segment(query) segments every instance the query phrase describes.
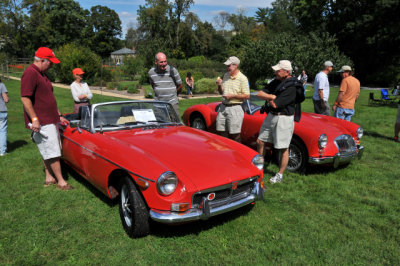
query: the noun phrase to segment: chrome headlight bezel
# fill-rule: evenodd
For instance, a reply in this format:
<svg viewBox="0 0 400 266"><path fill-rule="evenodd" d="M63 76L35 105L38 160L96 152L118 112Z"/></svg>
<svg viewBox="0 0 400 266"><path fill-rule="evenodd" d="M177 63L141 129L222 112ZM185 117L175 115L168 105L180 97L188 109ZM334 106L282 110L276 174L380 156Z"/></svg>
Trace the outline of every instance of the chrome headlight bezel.
<svg viewBox="0 0 400 266"><path fill-rule="evenodd" d="M360 140L362 138L363 134L363 129L361 126L357 129L356 134L357 132L357 139Z"/></svg>
<svg viewBox="0 0 400 266"><path fill-rule="evenodd" d="M318 139L318 147L321 149L325 148L327 145L328 139L326 134L321 134Z"/></svg>
<svg viewBox="0 0 400 266"><path fill-rule="evenodd" d="M168 196L175 192L176 189L178 185L178 179L175 173L171 171L167 171L160 175L160 176L157 181L157 185L156 185L158 193L163 196Z"/></svg>
<svg viewBox="0 0 400 266"><path fill-rule="evenodd" d="M259 170L263 170L264 164L264 159L261 155L257 154L259 155L254 156L252 160L253 165L255 165Z"/></svg>

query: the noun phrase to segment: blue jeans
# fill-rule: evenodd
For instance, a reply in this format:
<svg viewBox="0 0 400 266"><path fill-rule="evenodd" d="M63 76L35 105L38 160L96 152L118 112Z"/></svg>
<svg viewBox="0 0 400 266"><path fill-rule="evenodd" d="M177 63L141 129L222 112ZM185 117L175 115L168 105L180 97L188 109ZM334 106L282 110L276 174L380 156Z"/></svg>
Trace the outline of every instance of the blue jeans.
<svg viewBox="0 0 400 266"><path fill-rule="evenodd" d="M7 119L8 115L7 112L0 112L0 154L5 154L7 150Z"/></svg>
<svg viewBox="0 0 400 266"><path fill-rule="evenodd" d="M349 121L350 121L352 116L355 114L355 110L353 109L347 109L339 107L337 107L334 113L334 117Z"/></svg>

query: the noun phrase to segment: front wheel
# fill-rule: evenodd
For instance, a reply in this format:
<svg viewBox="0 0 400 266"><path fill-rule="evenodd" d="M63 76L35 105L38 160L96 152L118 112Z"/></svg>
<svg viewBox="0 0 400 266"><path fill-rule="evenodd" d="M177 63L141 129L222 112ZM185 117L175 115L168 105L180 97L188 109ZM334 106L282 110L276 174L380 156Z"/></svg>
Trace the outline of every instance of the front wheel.
<svg viewBox="0 0 400 266"><path fill-rule="evenodd" d="M201 115L197 114L191 118L191 121L190 126L194 128L206 131L207 129L206 124L203 117Z"/></svg>
<svg viewBox="0 0 400 266"><path fill-rule="evenodd" d="M119 210L122 223L124 229L127 234L132 238L136 237L140 237L148 235L150 231L149 220L149 213L147 209L146 205L143 199L132 180L128 175L122 178L120 186L120 191Z"/></svg>
<svg viewBox="0 0 400 266"><path fill-rule="evenodd" d="M287 166L287 170L291 172L304 172L305 169L307 164L308 158L308 153L306 148L302 142L295 138L292 138L289 149L289 161Z"/></svg>

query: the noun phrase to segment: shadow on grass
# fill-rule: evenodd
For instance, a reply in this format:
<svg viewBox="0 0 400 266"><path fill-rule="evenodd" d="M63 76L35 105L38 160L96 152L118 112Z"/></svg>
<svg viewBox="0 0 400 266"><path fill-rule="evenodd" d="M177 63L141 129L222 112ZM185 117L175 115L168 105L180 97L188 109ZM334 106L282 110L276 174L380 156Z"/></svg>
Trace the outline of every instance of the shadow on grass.
<svg viewBox="0 0 400 266"><path fill-rule="evenodd" d="M368 131L364 132L364 135L376 138L379 138L387 140L394 141L394 139L390 137L382 135L376 132L373 132Z"/></svg>
<svg viewBox="0 0 400 266"><path fill-rule="evenodd" d="M188 223L173 225L169 225L157 223L152 221L151 224L151 233L149 234L159 237L167 238L172 237L180 237L193 234L197 235L204 231L211 229L214 227L219 226L236 219L241 216L246 215L250 212L254 205L250 204L243 207L229 212L212 217L207 220L201 220Z"/></svg>
<svg viewBox="0 0 400 266"><path fill-rule="evenodd" d="M91 192L104 203L111 207L115 206L117 203L117 201L112 200L99 191L99 190L77 172L69 166L62 160L61 161L62 173L63 177L67 180L68 176L72 176L75 180Z"/></svg>
<svg viewBox="0 0 400 266"><path fill-rule="evenodd" d="M7 149L9 153L15 150L16 150L21 147L28 144L25 140L17 140L10 143L9 141L7 144Z"/></svg>
<svg viewBox="0 0 400 266"><path fill-rule="evenodd" d="M245 215L253 208L253 203L243 207L224 214L219 215L212 217L208 220L201 220L188 223L179 224L175 225L168 225L155 222L151 220L151 230L150 234L156 236L166 238L183 236L193 234L197 235L201 232L223 224L239 217ZM103 194L98 190L89 182L83 177L69 166L62 161L62 167L63 175L66 179L69 175L73 178L83 186L90 191L104 203L111 207L118 205L118 201L110 199Z"/></svg>

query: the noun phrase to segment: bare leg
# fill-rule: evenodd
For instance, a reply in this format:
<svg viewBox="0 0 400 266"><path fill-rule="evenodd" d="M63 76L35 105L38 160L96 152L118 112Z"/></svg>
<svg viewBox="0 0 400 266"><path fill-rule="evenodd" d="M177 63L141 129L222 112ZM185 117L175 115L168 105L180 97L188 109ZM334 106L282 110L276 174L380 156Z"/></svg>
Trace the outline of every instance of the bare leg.
<svg viewBox="0 0 400 266"><path fill-rule="evenodd" d="M258 139L257 140L257 149L258 153L262 156L264 156L265 152L265 143L262 141Z"/></svg>
<svg viewBox="0 0 400 266"><path fill-rule="evenodd" d="M289 149L281 149L280 151L282 158L281 156L280 164L279 173L283 175L284 172L288 164L289 156Z"/></svg>
<svg viewBox="0 0 400 266"><path fill-rule="evenodd" d="M52 172L47 168L45 163L43 160L43 164L45 172L46 178L45 176L45 181L46 183L50 183L56 181L56 180L53 176Z"/></svg>
<svg viewBox="0 0 400 266"><path fill-rule="evenodd" d="M53 173L53 174L57 180L59 186L65 186L67 183L64 179L62 175L61 169L60 160L59 158L54 158L46 160L43 161L45 166L46 178L46 182L49 174L51 177L51 173Z"/></svg>

